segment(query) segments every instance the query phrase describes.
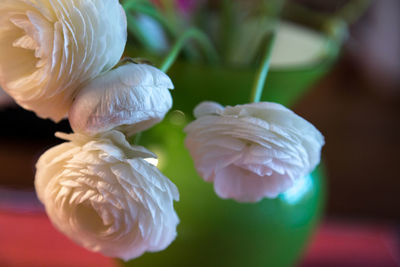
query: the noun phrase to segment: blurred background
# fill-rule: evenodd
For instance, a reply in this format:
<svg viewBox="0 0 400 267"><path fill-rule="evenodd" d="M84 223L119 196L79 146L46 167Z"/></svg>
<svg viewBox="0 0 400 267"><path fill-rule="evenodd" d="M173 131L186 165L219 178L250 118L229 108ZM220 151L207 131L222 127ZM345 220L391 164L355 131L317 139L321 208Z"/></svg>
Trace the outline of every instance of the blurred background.
<svg viewBox="0 0 400 267"><path fill-rule="evenodd" d="M366 13L352 25L340 57L332 71L314 86L304 98L296 105L295 110L310 120L324 133L327 142L323 152L328 174L328 189L327 216L334 216L392 221L400 221L400 202L397 198L400 192L400 176L397 170L400 144L400 32L397 25L400 25L400 2L396 0L385 0L383 1L373 1ZM345 1L299 1L319 10L332 10Z"/></svg>
<svg viewBox="0 0 400 267"><path fill-rule="evenodd" d="M366 235L365 240L384 239L392 246L398 249L400 212L400 176L399 172L400 132L400 0L374 0L363 15L351 24L339 57L330 72L315 84L311 88L294 107L294 111L311 122L325 135L326 144L323 150L323 156L327 177L327 196L324 222L333 223L319 236L315 236L318 242L333 242L337 246L335 236L339 238L342 232L340 226L344 226L343 231L356 228ZM32 113L19 108L4 93L0 92L0 202L17 203L15 196L21 197L15 192L24 192L33 197L34 165L39 156L47 149L59 142L54 136L55 131L71 131L66 120L57 125L49 121L39 119ZM349 1L343 0L300 0L293 1L309 10L324 14L334 13ZM384 261L386 265L362 265L365 266L400 266L399 251L392 252L387 253L392 260ZM334 265L319 265L317 261L308 260L308 266L336 266ZM327 251L317 247L313 242L314 253ZM354 232L349 230L350 235L354 236Z"/></svg>

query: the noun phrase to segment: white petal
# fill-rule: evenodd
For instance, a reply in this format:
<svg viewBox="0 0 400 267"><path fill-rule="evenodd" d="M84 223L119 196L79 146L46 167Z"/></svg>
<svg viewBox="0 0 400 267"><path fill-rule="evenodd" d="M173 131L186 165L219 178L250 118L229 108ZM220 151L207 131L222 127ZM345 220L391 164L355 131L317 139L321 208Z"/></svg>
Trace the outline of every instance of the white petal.
<svg viewBox="0 0 400 267"><path fill-rule="evenodd" d="M260 201L263 197L273 198L277 197L280 193L285 191L293 184L288 177L275 175L262 177L236 166L231 166L223 169L216 174L216 178L214 184L215 192L222 198L231 198L236 200L239 202L255 202Z"/></svg>
<svg viewBox="0 0 400 267"><path fill-rule="evenodd" d="M108 72L89 83L77 96L70 111L69 116L70 123L75 132L80 132L89 135L94 135L114 129L118 129L129 136L146 129L161 121L172 106L172 98L168 89L173 89L173 84L167 75L159 70L149 65L129 63Z"/></svg>
<svg viewBox="0 0 400 267"><path fill-rule="evenodd" d="M215 115L220 113L224 109L223 106L215 102L212 102L207 101L200 103L194 110L194 116L197 118L199 118L206 115Z"/></svg>

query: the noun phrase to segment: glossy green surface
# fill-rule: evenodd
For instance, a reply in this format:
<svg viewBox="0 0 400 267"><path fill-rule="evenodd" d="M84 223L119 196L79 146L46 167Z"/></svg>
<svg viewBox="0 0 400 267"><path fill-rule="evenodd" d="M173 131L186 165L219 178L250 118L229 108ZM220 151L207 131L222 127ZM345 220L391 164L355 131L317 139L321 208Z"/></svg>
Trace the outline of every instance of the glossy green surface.
<svg viewBox="0 0 400 267"><path fill-rule="evenodd" d="M174 102L174 108L183 110L191 113L194 107L200 102L206 100L212 100L220 103L224 105L232 105L248 103L256 71L255 69L241 69L213 67L202 65L194 65L177 62L168 73L175 84L176 89L172 91ZM308 67L303 69L283 70L277 70L271 69L267 79L264 91L262 96L262 100L267 101L277 102L287 106L291 106L310 86L314 82L326 72L330 65L327 61L326 64L322 63L314 67Z"/></svg>
<svg viewBox="0 0 400 267"><path fill-rule="evenodd" d="M241 204L231 200L222 200L215 195L212 185L203 181L195 172L192 161L183 144L184 135L181 127L187 122L181 112L172 112L162 123L143 135L141 143L159 155L159 165L161 169L177 186L180 192L180 201L174 205L181 221L177 228L178 234L177 239L164 251L157 253L146 253L141 257L125 264L128 266L247 266L290 266L297 260L301 253L305 243L318 220L321 209L323 194L320 169L312 174L309 186L304 188L299 194L283 195L276 199L267 199L255 204Z"/></svg>
<svg viewBox="0 0 400 267"><path fill-rule="evenodd" d="M292 266L299 258L320 216L323 204L324 195L323 176L320 168L315 169L306 185L300 191L282 195L276 199L266 199L256 204L241 204L231 200L224 200L217 197L211 184L205 182L197 175L190 156L184 145L183 127L193 119L191 114L194 107L200 102L206 100L213 100L225 105L247 103L256 69L235 69L197 65L177 62L168 73L176 86L173 92L174 107L164 121L142 135L141 144L159 155L159 167L178 187L181 200L174 205L181 221L177 228L178 234L177 239L164 251L156 253L146 253L141 257L125 264L129 266L141 267L148 266L223 266L238 267L249 266L253 267L262 266ZM271 70L266 85L262 100L278 102L287 106L291 105L320 77L330 68L334 54L333 50L323 61L297 69Z"/></svg>

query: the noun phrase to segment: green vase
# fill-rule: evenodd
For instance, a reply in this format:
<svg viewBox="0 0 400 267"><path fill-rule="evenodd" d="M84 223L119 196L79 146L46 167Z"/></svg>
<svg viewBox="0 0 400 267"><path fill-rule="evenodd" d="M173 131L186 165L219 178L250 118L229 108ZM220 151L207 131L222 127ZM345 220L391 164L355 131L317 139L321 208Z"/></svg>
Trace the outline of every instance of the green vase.
<svg viewBox="0 0 400 267"><path fill-rule="evenodd" d="M238 203L232 200L224 200L217 197L212 184L204 182L196 172L191 158L184 145L184 134L183 129L192 119L193 108L203 100L213 100L225 105L235 105L247 102L256 71L252 68L243 69L211 66L177 62L168 73L175 84L175 90L172 91L174 102L173 110L167 115L164 121L142 135L140 144L155 152L159 157L159 169L175 183L180 193L180 201L174 204L181 221L177 229L178 235L176 239L166 250L155 253L146 253L142 256L124 264L128 266L142 267L146 266L202 266L226 266L235 267L252 266L292 266L298 261L304 250L308 240L320 217L324 200L324 177L320 167L307 177L301 186L281 195L275 199L265 199L257 203L248 204ZM332 50L320 61L307 66L292 68L271 69L262 98L265 101L273 101L289 106L299 99L305 90L328 70L338 50Z"/></svg>

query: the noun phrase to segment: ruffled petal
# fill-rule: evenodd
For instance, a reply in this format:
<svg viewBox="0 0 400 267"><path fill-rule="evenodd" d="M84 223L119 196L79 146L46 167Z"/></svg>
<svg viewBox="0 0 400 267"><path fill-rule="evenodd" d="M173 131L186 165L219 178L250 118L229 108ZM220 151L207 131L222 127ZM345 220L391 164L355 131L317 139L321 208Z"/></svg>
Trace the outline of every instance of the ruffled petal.
<svg viewBox="0 0 400 267"><path fill-rule="evenodd" d="M86 86L77 96L70 111L69 116L70 123L75 132L80 132L89 135L95 135L113 129L117 129L129 136L149 128L163 119L172 106L172 99L169 89L173 89L173 85L169 77L161 71L149 65L129 63L111 71L95 79Z"/></svg>

